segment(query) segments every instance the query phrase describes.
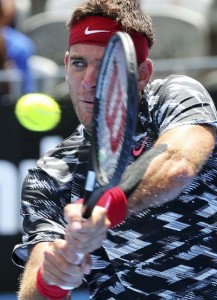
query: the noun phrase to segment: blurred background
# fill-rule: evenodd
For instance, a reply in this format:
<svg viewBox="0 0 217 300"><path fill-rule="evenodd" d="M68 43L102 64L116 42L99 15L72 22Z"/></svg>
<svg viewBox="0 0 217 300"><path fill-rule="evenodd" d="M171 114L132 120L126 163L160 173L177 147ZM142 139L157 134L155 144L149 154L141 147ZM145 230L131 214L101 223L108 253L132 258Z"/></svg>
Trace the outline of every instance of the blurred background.
<svg viewBox="0 0 217 300"><path fill-rule="evenodd" d="M21 270L11 263L11 253L14 245L21 242L22 222L19 212L21 185L28 169L34 165L38 157L51 147L56 145L64 138L70 135L76 127L78 123L70 101L64 75L63 57L67 47L67 34L66 23L74 8L83 0L0 0L0 135L1 139L0 156L0 243L1 247L0 254L3 273L0 280L0 299L7 300L16 299L16 292L18 288L18 280ZM171 74L186 74L198 80L205 86L212 97L217 108L217 0L140 0L143 9L152 17L156 35L156 42L150 53L154 66L154 73L153 78L161 78ZM14 108L17 100L24 94L34 92L47 94L55 98L61 106L62 112L62 120L55 129L42 133L32 132L25 129L20 125L15 117ZM73 299L88 299L85 285L73 293Z"/></svg>

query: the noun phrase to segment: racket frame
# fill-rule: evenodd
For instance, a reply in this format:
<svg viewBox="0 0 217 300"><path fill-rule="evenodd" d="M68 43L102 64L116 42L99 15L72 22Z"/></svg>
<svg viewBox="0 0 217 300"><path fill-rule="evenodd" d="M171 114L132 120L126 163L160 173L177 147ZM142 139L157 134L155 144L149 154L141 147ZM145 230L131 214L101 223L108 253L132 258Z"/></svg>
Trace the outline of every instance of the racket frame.
<svg viewBox="0 0 217 300"><path fill-rule="evenodd" d="M91 214L94 207L101 195L108 189L118 184L128 164L131 153L132 145L137 123L138 105L138 71L135 48L132 40L128 33L124 32L116 32L110 39L105 50L105 51L99 73L94 104L92 131L91 137L90 160L90 167L88 173L85 189L87 197L84 196L84 202L83 217L88 218ZM124 70L128 73L127 80L127 99L128 105L127 109L126 126L123 139L123 144L117 165L113 176L108 183L103 181L100 172L98 161L98 153L97 134L98 126L100 126L98 119L99 111L99 102L104 100L101 97L103 82L107 65L114 47L119 41L124 50L122 54L125 58L126 65ZM95 190L96 181L100 186Z"/></svg>

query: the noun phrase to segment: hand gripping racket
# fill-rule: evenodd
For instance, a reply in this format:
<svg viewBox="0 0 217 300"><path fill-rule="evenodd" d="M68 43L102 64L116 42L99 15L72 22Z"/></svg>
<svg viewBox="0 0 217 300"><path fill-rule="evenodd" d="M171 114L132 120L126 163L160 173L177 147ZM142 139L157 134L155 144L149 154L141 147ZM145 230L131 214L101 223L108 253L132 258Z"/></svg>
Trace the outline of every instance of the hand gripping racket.
<svg viewBox="0 0 217 300"><path fill-rule="evenodd" d="M126 167L128 164L137 122L138 104L138 90L137 65L135 49L131 38L126 32L116 32L110 39L106 47L102 61L98 77L94 105L93 120L89 164L89 168L85 185L83 209L83 218L88 219L91 215L92 211L101 195L108 189L118 184ZM78 253L81 260L83 256L83 253ZM72 289L72 287L61 287L64 289ZM94 188L98 185L97 189Z"/></svg>

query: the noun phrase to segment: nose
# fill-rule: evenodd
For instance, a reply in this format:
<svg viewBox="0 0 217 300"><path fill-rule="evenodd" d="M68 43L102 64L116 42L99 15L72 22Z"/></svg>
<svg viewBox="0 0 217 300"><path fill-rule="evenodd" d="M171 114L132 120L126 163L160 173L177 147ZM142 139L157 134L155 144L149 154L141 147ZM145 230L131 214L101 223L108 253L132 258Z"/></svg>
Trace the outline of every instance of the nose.
<svg viewBox="0 0 217 300"><path fill-rule="evenodd" d="M97 68L91 65L89 66L88 66L86 70L85 75L82 82L82 88L87 91L90 91L95 89L96 87L97 73L98 75Z"/></svg>

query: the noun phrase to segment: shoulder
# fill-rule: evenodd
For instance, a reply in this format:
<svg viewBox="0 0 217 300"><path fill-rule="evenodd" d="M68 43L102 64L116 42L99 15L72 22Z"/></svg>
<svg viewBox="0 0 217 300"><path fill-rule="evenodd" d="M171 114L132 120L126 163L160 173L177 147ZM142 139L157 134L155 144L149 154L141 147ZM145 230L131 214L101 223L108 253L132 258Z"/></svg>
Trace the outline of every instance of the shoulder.
<svg viewBox="0 0 217 300"><path fill-rule="evenodd" d="M215 105L210 95L200 82L188 76L182 75L172 75L162 79L156 79L151 82L144 91L148 105L150 115L158 131L162 133L163 131L182 125L192 125L197 124L210 125L216 127L217 123L217 115Z"/></svg>
<svg viewBox="0 0 217 300"><path fill-rule="evenodd" d="M145 91L149 104L158 108L165 105L179 105L181 104L185 106L193 103L201 106L205 104L212 107L210 108L215 112L214 103L211 97L208 92L202 84L198 81L188 76L182 75L171 75L163 79L156 79L151 82L147 87Z"/></svg>
<svg viewBox="0 0 217 300"><path fill-rule="evenodd" d="M167 90L174 91L187 90L193 92L201 92L207 95L208 95L208 93L204 87L200 82L193 78L185 75L171 75L163 79L155 79L151 82L149 84L147 87L147 92L158 93L163 93L164 90L169 91Z"/></svg>

